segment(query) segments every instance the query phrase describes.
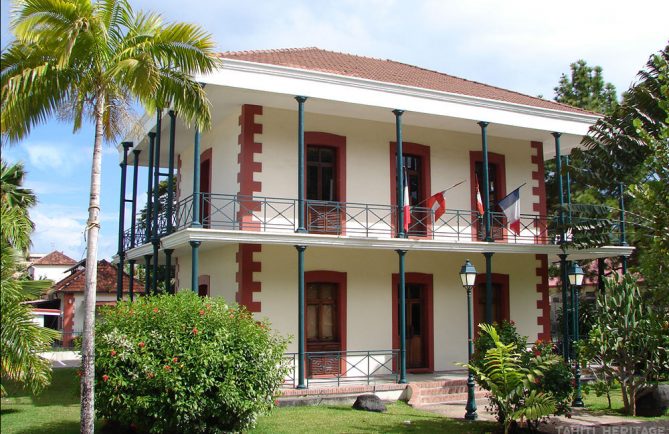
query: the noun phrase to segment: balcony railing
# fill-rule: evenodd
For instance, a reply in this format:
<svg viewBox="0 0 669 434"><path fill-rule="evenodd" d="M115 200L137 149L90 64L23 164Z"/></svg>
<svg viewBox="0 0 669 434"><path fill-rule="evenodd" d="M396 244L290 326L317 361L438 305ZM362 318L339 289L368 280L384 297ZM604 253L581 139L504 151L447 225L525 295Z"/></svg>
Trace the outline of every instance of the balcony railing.
<svg viewBox="0 0 669 434"><path fill-rule="evenodd" d="M321 386L337 386L349 382L369 384L383 382L398 382L398 364L399 350L376 350L374 351L339 351L305 352L305 376L307 389L310 384L316 383ZM284 382L284 386L297 387L297 369L299 357L298 353L285 353L284 362L288 369L287 375Z"/></svg>
<svg viewBox="0 0 669 434"><path fill-rule="evenodd" d="M208 193L201 193L200 198L200 223L203 228L279 233L293 233L297 228L299 203L297 199L276 198ZM397 235L397 208L390 205L317 201L307 200L305 204L305 228L310 233L351 237L374 238L391 238ZM412 216L407 235L411 238L458 242L483 241L484 228L482 216L476 211L466 210L448 210L436 220L432 209L424 207L411 207ZM559 229L557 216L545 216L530 214L521 214L519 235L507 229L506 218L503 213L491 212L491 232L494 240L515 244L559 244ZM571 213L573 221L567 232L567 241L582 241L595 232L602 234L615 245L619 231L617 220ZM190 227L193 222L193 196L188 196L175 204L171 231L176 231ZM130 230L125 231L124 242L125 251L152 241L142 220L137 225L133 245ZM161 237L169 234L165 212L159 214L157 234Z"/></svg>

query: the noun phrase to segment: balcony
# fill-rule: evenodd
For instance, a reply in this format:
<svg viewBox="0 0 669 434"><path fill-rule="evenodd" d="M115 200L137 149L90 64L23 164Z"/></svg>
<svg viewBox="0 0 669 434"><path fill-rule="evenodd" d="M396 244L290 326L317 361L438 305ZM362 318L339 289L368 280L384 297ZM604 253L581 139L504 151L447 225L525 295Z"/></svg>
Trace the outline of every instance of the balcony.
<svg viewBox="0 0 669 434"><path fill-rule="evenodd" d="M298 228L299 200L293 199L206 193L201 193L200 198L200 223L202 228L232 231L247 231L276 234L294 234ZM307 201L305 203L305 228L308 233L343 238L359 238L392 239L397 236L397 208L390 205L384 205L344 202ZM437 220L432 209L423 207L412 207L412 216L407 235L410 240L433 240L454 243L483 242L483 218L477 211L449 209ZM619 237L620 225L618 220L610 218L611 210L604 207L587 207L575 205L565 215L566 242L575 246L588 244L595 240L598 245L617 245ZM560 233L557 215L544 216L531 214L520 214L520 234L515 234L507 229L504 213L492 212L492 237L496 243L524 245L560 245ZM170 229L165 212L158 213L158 233L160 237L191 227L193 222L193 196L188 196L175 204ZM134 240L130 228L124 232L124 251L152 242L143 219L138 217Z"/></svg>

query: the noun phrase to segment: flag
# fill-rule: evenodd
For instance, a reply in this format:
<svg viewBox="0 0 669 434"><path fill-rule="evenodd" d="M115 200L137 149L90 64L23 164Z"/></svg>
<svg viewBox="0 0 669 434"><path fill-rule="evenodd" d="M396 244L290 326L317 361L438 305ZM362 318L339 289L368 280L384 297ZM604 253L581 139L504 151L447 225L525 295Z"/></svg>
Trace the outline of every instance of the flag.
<svg viewBox="0 0 669 434"><path fill-rule="evenodd" d="M509 228L514 234L519 235L520 233L520 210L519 191L520 187L519 187L499 201L499 205L502 210L506 216L509 222Z"/></svg>
<svg viewBox="0 0 669 434"><path fill-rule="evenodd" d="M409 194L408 179L406 171L406 168L404 168L403 173L404 182L403 185L403 204L404 228L404 232L408 232L411 218L410 205Z"/></svg>
<svg viewBox="0 0 669 434"><path fill-rule="evenodd" d="M444 193L447 191L445 190L435 194L428 199L427 202L428 207L434 212L434 221L438 220L445 212L446 207L445 206L445 202Z"/></svg>
<svg viewBox="0 0 669 434"><path fill-rule="evenodd" d="M479 186L478 181L478 179L476 179L476 191L477 209L479 213L479 214L483 215L485 210L484 209Z"/></svg>

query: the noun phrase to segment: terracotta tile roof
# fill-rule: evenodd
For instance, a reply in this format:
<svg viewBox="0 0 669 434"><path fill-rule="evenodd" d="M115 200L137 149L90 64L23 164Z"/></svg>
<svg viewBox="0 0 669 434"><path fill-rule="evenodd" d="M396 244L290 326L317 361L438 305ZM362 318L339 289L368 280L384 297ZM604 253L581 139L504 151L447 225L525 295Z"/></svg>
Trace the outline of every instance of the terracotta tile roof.
<svg viewBox="0 0 669 434"><path fill-rule="evenodd" d="M59 251L53 251L45 256L36 260L31 264L35 265L72 265L76 264L76 261Z"/></svg>
<svg viewBox="0 0 669 434"><path fill-rule="evenodd" d="M226 52L218 54L221 58L276 65L335 74L446 92L536 107L583 114L596 114L591 112L567 105L472 81L442 73L399 62L324 50L314 47L298 48L252 51Z"/></svg>
<svg viewBox="0 0 669 434"><path fill-rule="evenodd" d="M97 293L116 293L117 267L105 260L98 260ZM59 292L84 292L86 279L85 274L85 267L78 270L56 283L49 291L50 293ZM130 279L129 274L123 273L123 285L124 293L128 291ZM143 292L143 284L135 279L134 287L136 292Z"/></svg>

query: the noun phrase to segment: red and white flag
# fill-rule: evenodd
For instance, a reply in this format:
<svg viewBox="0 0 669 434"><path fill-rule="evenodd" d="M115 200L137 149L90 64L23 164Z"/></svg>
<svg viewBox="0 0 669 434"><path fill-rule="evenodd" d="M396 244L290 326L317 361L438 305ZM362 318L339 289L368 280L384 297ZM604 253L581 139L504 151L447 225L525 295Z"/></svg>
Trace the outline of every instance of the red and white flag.
<svg viewBox="0 0 669 434"><path fill-rule="evenodd" d="M404 180L403 187L403 220L404 232L408 232L411 219L410 205L409 192L408 179L406 171L406 168L404 168L403 173Z"/></svg>
<svg viewBox="0 0 669 434"><path fill-rule="evenodd" d="M509 229L516 235L520 235L520 210L519 191L520 187L519 187L499 201L499 206L507 217L509 224Z"/></svg>
<svg viewBox="0 0 669 434"><path fill-rule="evenodd" d="M445 212L446 209L445 204L445 200L444 196L446 189L433 195L427 200L427 204L430 209L434 212L434 221L438 220Z"/></svg>
<svg viewBox="0 0 669 434"><path fill-rule="evenodd" d="M485 211L484 208L481 196L480 187L479 189L478 179L476 179L476 193L477 209L480 215L483 215Z"/></svg>

